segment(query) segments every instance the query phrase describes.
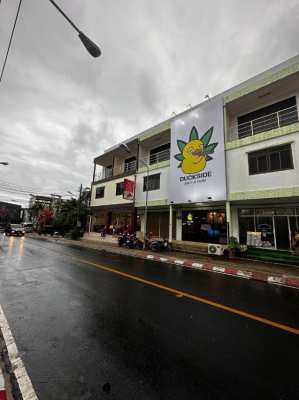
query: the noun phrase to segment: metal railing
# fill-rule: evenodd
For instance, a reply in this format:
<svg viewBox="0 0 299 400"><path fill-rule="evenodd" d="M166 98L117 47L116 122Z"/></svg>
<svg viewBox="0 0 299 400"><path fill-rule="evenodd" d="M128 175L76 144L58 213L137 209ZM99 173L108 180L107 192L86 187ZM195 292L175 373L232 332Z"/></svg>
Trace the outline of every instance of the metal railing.
<svg viewBox="0 0 299 400"><path fill-rule="evenodd" d="M239 139L254 135L263 132L289 125L298 122L298 109L297 105L279 111L274 113L268 114L264 116L254 119L244 123L238 124L235 126L231 127L229 131L230 135L230 140L239 138Z"/></svg>
<svg viewBox="0 0 299 400"><path fill-rule="evenodd" d="M132 172L136 170L137 162L136 160L129 162L124 164L124 170L125 174L127 172L131 172L132 170Z"/></svg>
<svg viewBox="0 0 299 400"><path fill-rule="evenodd" d="M166 149L154 154L152 154L150 155L149 162L151 164L155 164L162 161L169 160L170 158L170 149Z"/></svg>

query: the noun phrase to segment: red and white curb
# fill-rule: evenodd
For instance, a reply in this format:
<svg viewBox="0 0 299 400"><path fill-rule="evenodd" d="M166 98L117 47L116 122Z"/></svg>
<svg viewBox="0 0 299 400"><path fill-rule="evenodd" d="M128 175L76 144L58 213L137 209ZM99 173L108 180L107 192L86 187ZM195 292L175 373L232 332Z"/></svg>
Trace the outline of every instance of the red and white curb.
<svg viewBox="0 0 299 400"><path fill-rule="evenodd" d="M222 266L212 265L208 263L203 263L203 264L189 260L178 259L173 257L163 257L157 256L150 254L143 254L141 257L145 259L160 262L164 262L172 264L186 268L190 268L194 269L228 275L249 280L251 279L265 282L277 285L290 287L299 289L299 278L295 277L280 276L270 275L264 272L253 272L239 269L233 266L225 267L227 266Z"/></svg>
<svg viewBox="0 0 299 400"><path fill-rule="evenodd" d="M5 400L7 399L6 392L5 383L3 375L1 369L0 371L0 400Z"/></svg>
<svg viewBox="0 0 299 400"><path fill-rule="evenodd" d="M10 364L10 369L14 376L18 385L22 398L22 400L39 400L36 394L31 381L28 375L20 356L13 336L2 308L0 304L0 331L2 334L5 344ZM0 386L1 384L1 377L0 379ZM3 399L6 399L4 396Z"/></svg>

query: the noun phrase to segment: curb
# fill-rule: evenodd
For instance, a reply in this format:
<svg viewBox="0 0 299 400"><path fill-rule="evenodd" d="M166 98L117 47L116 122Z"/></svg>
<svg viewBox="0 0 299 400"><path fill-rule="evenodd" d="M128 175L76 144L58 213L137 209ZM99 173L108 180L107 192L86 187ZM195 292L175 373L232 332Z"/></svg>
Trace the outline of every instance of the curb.
<svg viewBox="0 0 299 400"><path fill-rule="evenodd" d="M2 354L6 370L10 377L11 384L13 397L14 399L31 400L39 400L36 394L21 358L13 336L2 308L0 304L0 333L4 341L4 349L2 350ZM1 385L0 388L0 400L6 400L6 390L3 399L2 399L1 395ZM0 375L0 386L1 384L1 373Z"/></svg>
<svg viewBox="0 0 299 400"><path fill-rule="evenodd" d="M7 400L5 384L4 377L2 372L0 369L0 400Z"/></svg>
<svg viewBox="0 0 299 400"><path fill-rule="evenodd" d="M273 285L289 287L290 288L299 289L299 278L290 276L278 275L271 275L265 272L254 271L250 271L242 269L239 269L233 266L221 266L213 265L210 263L205 262L201 263L188 259L180 259L170 256L161 257L153 254L145 253L135 254L137 253L129 253L114 251L110 247L109 249L101 248L103 249L98 248L97 250L113 254L123 254L127 256L163 263L166 263L187 268L203 271L227 275L243 279L259 281ZM94 249L96 248L77 242L76 245L81 247ZM31 237L32 239L48 241L52 242L52 240L48 238L37 238ZM65 241L60 241L57 243L65 244Z"/></svg>
<svg viewBox="0 0 299 400"><path fill-rule="evenodd" d="M299 278L293 277L288 277L277 275L270 275L264 272L255 272L243 270L230 266L228 267L213 265L206 263L200 263L189 260L179 259L171 257L165 257L155 256L151 254L144 254L139 257L141 258L158 262L167 263L186 268L196 269L202 271L210 272L232 276L249 280L253 280L265 282L270 284L289 287L299 289Z"/></svg>

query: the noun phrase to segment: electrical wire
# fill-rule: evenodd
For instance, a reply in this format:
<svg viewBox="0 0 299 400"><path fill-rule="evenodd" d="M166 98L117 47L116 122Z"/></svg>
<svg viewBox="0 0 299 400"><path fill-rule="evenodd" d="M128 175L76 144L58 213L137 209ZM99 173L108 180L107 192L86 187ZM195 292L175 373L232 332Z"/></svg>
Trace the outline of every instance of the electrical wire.
<svg viewBox="0 0 299 400"><path fill-rule="evenodd" d="M18 8L17 9L17 13L15 18L13 28L10 37L9 44L7 49L5 59L2 68L0 77L0 81L1 83L2 79L4 72L8 56L10 50L13 37L14 33L18 18L20 9L22 2L22 0L19 0Z"/></svg>

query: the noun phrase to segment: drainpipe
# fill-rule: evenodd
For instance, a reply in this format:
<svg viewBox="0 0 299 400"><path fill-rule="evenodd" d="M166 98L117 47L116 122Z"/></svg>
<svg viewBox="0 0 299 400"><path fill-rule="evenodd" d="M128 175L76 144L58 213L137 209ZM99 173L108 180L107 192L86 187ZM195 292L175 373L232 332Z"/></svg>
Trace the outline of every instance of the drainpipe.
<svg viewBox="0 0 299 400"><path fill-rule="evenodd" d="M169 243L173 242L172 241L172 237L173 223L173 206L171 202L169 205Z"/></svg>

